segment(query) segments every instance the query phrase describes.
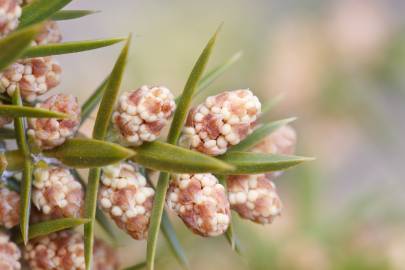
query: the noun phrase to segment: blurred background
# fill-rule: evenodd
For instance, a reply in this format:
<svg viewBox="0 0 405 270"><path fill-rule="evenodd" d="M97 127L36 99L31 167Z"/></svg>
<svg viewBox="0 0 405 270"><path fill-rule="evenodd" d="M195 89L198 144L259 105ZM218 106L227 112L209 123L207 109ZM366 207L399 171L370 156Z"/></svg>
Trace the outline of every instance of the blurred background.
<svg viewBox="0 0 405 270"><path fill-rule="evenodd" d="M129 63L122 90L134 89L143 84L163 84L179 94L193 65L209 37L221 22L225 22L209 67L223 62L239 51L244 52L240 61L210 87L212 91L250 88L265 101L282 94L285 98L270 112L269 119L275 120L292 116L299 117L293 125L299 133L299 145L297 154L317 157L316 161L292 169L275 181L285 206L283 216L268 226L254 225L235 216L236 232L244 249L242 257L232 251L224 238L203 239L190 233L175 216L172 219L194 269L405 269L405 195L405 165L404 121L405 113L405 1L399 0L307 0L295 1L287 0L159 1L129 0L76 0L67 8L76 9L96 9L102 12L85 18L60 23L66 41L110 37L124 37L130 32L134 34ZM59 89L76 94L82 103L105 77L109 72L120 50L120 46L90 52L58 57L63 67L63 82ZM145 257L146 242L134 242L122 234L119 248L124 266L142 262ZM158 269L181 269L161 238L159 250Z"/></svg>

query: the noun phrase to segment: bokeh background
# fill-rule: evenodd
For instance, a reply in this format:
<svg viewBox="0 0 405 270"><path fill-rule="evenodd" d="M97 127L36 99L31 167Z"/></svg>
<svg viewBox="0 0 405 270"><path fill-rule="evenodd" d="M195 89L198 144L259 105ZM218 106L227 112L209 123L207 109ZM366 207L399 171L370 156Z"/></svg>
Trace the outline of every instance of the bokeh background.
<svg viewBox="0 0 405 270"><path fill-rule="evenodd" d="M159 1L133 0L76 0L68 7L74 9L96 9L102 12L85 18L61 23L65 41L109 37L121 37L133 32L133 42L123 90L133 89L143 84L162 84L179 93L195 61L209 37L220 23L225 22L209 67L223 62L239 51L243 53L242 59L209 88L213 91L243 88L250 88L265 101L281 95L285 98L271 112L269 118L274 120L292 116L299 117L294 125L299 135L298 154L317 157L315 161L293 169L275 181L285 206L283 216L268 226L255 225L235 217L236 231L244 248L242 257L232 251L224 238L203 239L190 233L176 217L172 218L179 236L194 269L405 269L405 215L404 206L405 114L405 1L399 0L307 0L295 1L287 0ZM59 89L78 95L82 103L109 72L120 50L120 46L90 52L58 57L64 68L63 81ZM124 266L144 261L146 242L135 242L121 234L119 248ZM161 238L159 249L158 269L181 269Z"/></svg>

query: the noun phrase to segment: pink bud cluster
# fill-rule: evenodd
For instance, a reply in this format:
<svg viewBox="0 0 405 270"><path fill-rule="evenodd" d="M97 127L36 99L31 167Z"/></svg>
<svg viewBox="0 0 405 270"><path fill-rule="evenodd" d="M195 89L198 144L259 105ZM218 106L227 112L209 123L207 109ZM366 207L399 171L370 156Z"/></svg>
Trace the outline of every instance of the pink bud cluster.
<svg viewBox="0 0 405 270"><path fill-rule="evenodd" d="M3 270L20 270L21 268L20 258L21 256L21 252L17 245L14 243L10 241L9 236L4 233L0 232L0 269Z"/></svg>
<svg viewBox="0 0 405 270"><path fill-rule="evenodd" d="M19 211L20 197L18 193L14 191L12 191L7 188L0 188L0 225L5 227L5 228L9 229L19 224Z"/></svg>
<svg viewBox="0 0 405 270"><path fill-rule="evenodd" d="M67 114L70 118L64 119L30 118L28 122L29 126L28 134L41 149L51 149L64 143L68 138L72 138L76 133L80 124L80 117L81 109L76 98L71 95L58 94L50 97L45 101L41 103L37 103L36 107Z"/></svg>
<svg viewBox="0 0 405 270"><path fill-rule="evenodd" d="M22 10L17 0L0 0L0 38L4 37L5 36L15 29L16 29L19 23L19 17L21 16Z"/></svg>
<svg viewBox="0 0 405 270"><path fill-rule="evenodd" d="M81 184L75 179L68 169L61 167L52 166L45 168L36 168L34 171L34 176L32 196L32 201L38 210L47 217L52 218L72 217L77 218L82 216L84 201L84 191Z"/></svg>
<svg viewBox="0 0 405 270"><path fill-rule="evenodd" d="M123 140L126 144L138 146L139 145L146 141L148 142L156 140L163 128L167 123L174 111L175 107L174 97L168 88L161 86L150 87L145 85L136 90L125 92L120 98L116 110L113 115L113 123L118 130Z"/></svg>
<svg viewBox="0 0 405 270"><path fill-rule="evenodd" d="M146 238L148 230L154 196L155 193L153 188L149 186L144 176L137 171L134 166L128 163L120 163L118 164L109 166L104 168L101 180L102 184L99 193L99 202L103 210L107 212L119 227L127 232L135 239L141 240Z"/></svg>
<svg viewBox="0 0 405 270"><path fill-rule="evenodd" d="M180 142L184 146L188 146L200 152L210 155L217 155L224 154L230 146L237 144L252 132L252 127L261 111L261 104L257 97L249 90L237 90L233 91L227 91L217 95L208 97L204 103L191 110L185 127Z"/></svg>
<svg viewBox="0 0 405 270"><path fill-rule="evenodd" d="M282 204L275 187L274 183L263 174L257 175L249 175L229 176L227 180L228 194L231 207L234 210L242 217L258 223L264 224L271 223L273 219L281 214Z"/></svg>
<svg viewBox="0 0 405 270"><path fill-rule="evenodd" d="M42 95L58 85L60 82L61 66L51 57L39 57L35 58L21 60L13 64L0 74L0 93L6 93L11 97L17 88L19 88L22 96L27 102L34 102L38 96Z"/></svg>
<svg viewBox="0 0 405 270"><path fill-rule="evenodd" d="M186 174L181 174L171 180L167 195L166 203L168 207L179 215L179 216L192 231L202 236L216 236L224 233L228 227L230 220L230 207L226 195L225 188L220 184L215 176L211 174L196 174L192 175Z"/></svg>

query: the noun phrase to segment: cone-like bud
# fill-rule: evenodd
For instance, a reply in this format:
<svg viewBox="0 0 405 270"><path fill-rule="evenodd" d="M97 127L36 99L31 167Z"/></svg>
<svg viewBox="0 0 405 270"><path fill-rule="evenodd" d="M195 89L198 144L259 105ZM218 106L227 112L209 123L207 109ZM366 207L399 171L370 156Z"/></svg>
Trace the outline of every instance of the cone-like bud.
<svg viewBox="0 0 405 270"><path fill-rule="evenodd" d="M258 175L247 175L229 176L227 180L228 195L231 208L237 212L241 217L262 224L267 224L272 222L275 218L281 214L282 204L275 187L274 183L264 174L260 174Z"/></svg>
<svg viewBox="0 0 405 270"><path fill-rule="evenodd" d="M60 82L61 66L50 56L46 57L40 57L22 60L19 61L13 64L1 73L0 74L0 93L6 93L11 97L18 86L19 88L23 99L29 102L34 102L37 98L39 96L44 94L51 89L57 86Z"/></svg>
<svg viewBox="0 0 405 270"><path fill-rule="evenodd" d="M81 110L76 97L75 99L72 95L59 94L49 97L45 102L36 104L36 107L50 110L52 111L64 113L70 116L68 119L53 119L43 118L39 119L35 118L30 118L28 122L29 126L28 134L41 149L51 149L64 143L66 139L73 137L76 133L80 124L80 116Z"/></svg>
<svg viewBox="0 0 405 270"><path fill-rule="evenodd" d="M167 193L166 202L168 207L177 213L186 225L194 232L202 236L216 236L224 233L228 227L230 220L230 206L226 196L224 187L220 184L215 176L211 174L196 174L192 175L186 174L181 174L172 179Z"/></svg>
<svg viewBox="0 0 405 270"><path fill-rule="evenodd" d="M46 168L36 168L34 171L34 177L32 195L32 201L38 210L50 218L60 218L67 217L78 218L82 216L82 214L84 203L84 191L82 186L73 176L68 169L62 167L50 166Z"/></svg>
<svg viewBox="0 0 405 270"><path fill-rule="evenodd" d="M72 231L61 231L29 241L24 250L24 258L31 270L37 270L85 270L84 249L84 244L82 235L80 233Z"/></svg>
<svg viewBox="0 0 405 270"><path fill-rule="evenodd" d="M93 268L96 270L116 270L120 269L120 264L118 258L118 256L115 250L99 239L95 239L93 255Z"/></svg>
<svg viewBox="0 0 405 270"><path fill-rule="evenodd" d="M43 28L36 38L35 39L35 45L44 45L53 43L57 43L61 42L62 38L62 35L58 25L57 22L53 21L47 21L46 23L45 21Z"/></svg>
<svg viewBox="0 0 405 270"><path fill-rule="evenodd" d="M72 230L65 230L31 240L25 248L24 251L24 258L31 270L85 270L84 245L83 236L79 233ZM93 270L118 270L119 268L118 258L115 252L108 246L99 239L95 239L93 254Z"/></svg>
<svg viewBox="0 0 405 270"><path fill-rule="evenodd" d="M19 261L20 261L21 254L20 250L17 245L9 240L9 236L1 232L0 233L0 269L3 270L17 270L21 269L21 265Z"/></svg>
<svg viewBox="0 0 405 270"><path fill-rule="evenodd" d="M238 144L242 140L252 131L252 127L261 111L261 104L257 97L249 90L237 90L233 91L227 91L215 96L211 96L206 99L204 103L199 105L190 111L180 142L182 145L210 155L217 155L224 154L230 146Z"/></svg>
<svg viewBox="0 0 405 270"><path fill-rule="evenodd" d="M122 139L126 144L138 146L139 145L146 141L152 141L156 140L164 126L165 126L175 110L175 103L174 98L170 90L162 86L155 86L153 87L143 86L137 90L125 92L120 98L116 110L113 115L113 121L120 134Z"/></svg>
<svg viewBox="0 0 405 270"><path fill-rule="evenodd" d="M0 225L5 227L5 228L9 229L19 224L20 195L17 193L8 189L3 187L4 188L0 188Z"/></svg>
<svg viewBox="0 0 405 270"><path fill-rule="evenodd" d="M266 137L258 144L251 150L254 152L273 154L290 155L294 154L297 141L297 137L296 132L294 128L288 125L287 125L280 128Z"/></svg>
<svg viewBox="0 0 405 270"><path fill-rule="evenodd" d="M102 183L99 194L99 203L104 211L106 211L120 228L124 230L135 239L140 240L145 239L147 236L155 190L149 186L144 176L135 169L135 167L128 163L120 163L118 164L109 166L104 168L101 180Z"/></svg>
<svg viewBox="0 0 405 270"><path fill-rule="evenodd" d="M291 125L287 125L280 128L266 137L258 144L252 148L252 152L271 154L290 155L294 155L295 149L297 142L297 135L295 130ZM266 175L272 179L279 176L284 172L280 171L278 172L271 172Z"/></svg>
<svg viewBox="0 0 405 270"><path fill-rule="evenodd" d="M17 0L0 0L0 38L3 37L12 31L17 28L19 21L19 17L21 16L22 10Z"/></svg>
<svg viewBox="0 0 405 270"><path fill-rule="evenodd" d="M0 115L0 128L1 128L6 125L12 122L12 118L8 117L1 117ZM0 101L0 105L4 103Z"/></svg>

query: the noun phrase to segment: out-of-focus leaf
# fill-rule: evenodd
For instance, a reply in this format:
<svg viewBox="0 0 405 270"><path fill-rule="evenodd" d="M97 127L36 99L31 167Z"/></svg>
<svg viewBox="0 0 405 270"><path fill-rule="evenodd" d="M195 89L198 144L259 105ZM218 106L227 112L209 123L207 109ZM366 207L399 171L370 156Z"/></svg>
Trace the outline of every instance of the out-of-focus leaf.
<svg viewBox="0 0 405 270"><path fill-rule="evenodd" d="M176 144L190 107L193 95L194 95L202 75L203 74L217 37L220 27L209 41L193 68L177 105L167 140L169 144ZM169 174L166 172L161 172L156 190L149 228L147 246L147 270L154 270L154 263L159 230L163 213L165 197L169 181Z"/></svg>
<svg viewBox="0 0 405 270"><path fill-rule="evenodd" d="M16 134L17 144L21 153L22 153L24 158L23 165L23 173L20 188L20 228L24 244L27 244L28 240L29 221L30 213L31 200L32 178L32 167L30 155L30 152L25 133L24 122L24 118L20 117L14 118L14 125ZM12 99L13 104L17 106L22 106L22 102L19 89L17 88L14 93Z"/></svg>
<svg viewBox="0 0 405 270"><path fill-rule="evenodd" d="M313 158L304 157L296 156L288 156L267 154L247 152L239 152L235 151L226 154L219 157L218 158L234 166L236 168L224 174L231 174L235 175L244 174L258 174L273 171L277 171L284 170L288 168L299 164L303 162L313 160Z"/></svg>
<svg viewBox="0 0 405 270"><path fill-rule="evenodd" d="M145 268L147 264L146 262L141 262L143 263L140 263L130 267L124 268L124 270L138 270L143 269Z"/></svg>
<svg viewBox="0 0 405 270"><path fill-rule="evenodd" d="M110 221L105 215L99 208L97 208L96 213L96 219L101 228L103 229L110 238L111 240L115 242L117 237ZM74 177L80 182L85 192L86 192L87 187L85 182L84 181L84 180L76 169L72 169L71 172Z"/></svg>
<svg viewBox="0 0 405 270"><path fill-rule="evenodd" d="M177 259L180 264L183 268L184 269L190 269L189 262L185 253L177 237L173 227L166 212L165 211L163 212L161 228L163 234L167 240L169 246L171 250Z"/></svg>
<svg viewBox="0 0 405 270"><path fill-rule="evenodd" d="M9 139L15 139L15 131L13 129L5 128L0 128L0 140Z"/></svg>
<svg viewBox="0 0 405 270"><path fill-rule="evenodd" d="M260 116L263 117L265 116L275 107L284 99L285 95L284 93L280 93L273 98L269 100L265 103L263 104L261 114Z"/></svg>
<svg viewBox="0 0 405 270"><path fill-rule="evenodd" d="M57 55L74 53L92 50L109 46L113 45L120 42L126 40L122 38L115 38L111 39L103 39L97 40L79 41L49 44L34 46L29 48L23 53L23 57L28 58L39 57L43 57L53 55Z"/></svg>
<svg viewBox="0 0 405 270"><path fill-rule="evenodd" d="M81 109L82 116L81 119L81 123L82 123L89 117L92 112L96 107L100 101L103 95L109 80L110 75L108 75L104 80L97 88L90 97L86 100Z"/></svg>
<svg viewBox="0 0 405 270"><path fill-rule="evenodd" d="M71 218L64 218L60 219L52 220L34 224L31 225L29 229L29 239L33 239L39 237L48 235L55 232L61 231L66 229L73 228L78 226L89 222L89 220L87 219ZM22 238L21 234L20 234L16 236L15 242L20 243L22 242Z"/></svg>
<svg viewBox="0 0 405 270"><path fill-rule="evenodd" d="M105 139L113 110L120 88L127 60L131 37L128 37L127 41L120 54L116 62L112 71L102 98L93 131L93 138L101 140ZM92 220L84 226L85 261L86 265L86 270L90 270L91 268L93 250L94 240L94 223L97 206L97 195L101 171L100 168L95 168L90 170L89 174L86 198L85 201L85 217L86 217Z"/></svg>
<svg viewBox="0 0 405 270"><path fill-rule="evenodd" d="M238 52L225 62L219 65L212 69L203 76L200 81L198 85L198 89L193 98L195 99L201 96L206 93L207 88L216 80L232 67L235 63L239 61L242 56L242 52ZM180 98L181 97L177 97L176 100L176 104Z"/></svg>
<svg viewBox="0 0 405 270"><path fill-rule="evenodd" d="M51 0L53 1L45 0L36 0L31 3L23 8L22 13L20 20L19 28L25 27L30 25L44 21L50 18L57 12L73 0Z"/></svg>
<svg viewBox="0 0 405 270"><path fill-rule="evenodd" d="M297 119L293 117L264 124L256 129L252 134L251 134L240 143L232 147L228 150L228 152L235 151L246 151L250 149L254 146L256 145L267 136L276 130Z"/></svg>
<svg viewBox="0 0 405 270"><path fill-rule="evenodd" d="M0 39L0 72L6 68L18 59L24 52L28 48L32 41L41 29L42 25L36 25L17 31L16 31L3 38Z"/></svg>
<svg viewBox="0 0 405 270"><path fill-rule="evenodd" d="M190 150L166 143L157 141L146 143L139 147L133 148L137 154L131 157L131 160L148 168L160 171L178 173L192 173L215 172L219 173L232 170L234 168L228 164L213 157Z"/></svg>
<svg viewBox="0 0 405 270"><path fill-rule="evenodd" d="M111 74L100 104L100 108L98 112L93 132L93 138L98 139L104 139L107 133L108 128L112 114L119 91L123 76L127 60L131 37L129 37L126 44L122 50L120 55L116 62Z"/></svg>
<svg viewBox="0 0 405 270"><path fill-rule="evenodd" d="M75 19L90 15L94 14L99 12L100 11L88 10L60 10L52 15L50 19L56 21L64 20L68 20Z"/></svg>
<svg viewBox="0 0 405 270"><path fill-rule="evenodd" d="M45 156L52 157L57 159L67 166L75 168L93 168L105 166L115 163L133 156L135 152L120 145L100 140L76 138L67 140L64 144L56 148L49 150L43 152Z"/></svg>
<svg viewBox="0 0 405 270"><path fill-rule="evenodd" d="M8 151L4 153L4 156L7 162L7 170L12 171L19 171L23 169L24 168L24 164L25 158L23 153L19 150L15 150L11 151Z"/></svg>
<svg viewBox="0 0 405 270"><path fill-rule="evenodd" d="M18 117L42 118L56 118L61 119L68 118L69 116L63 113L33 107L29 107L13 105L4 105L0 104L0 116L11 117L13 118Z"/></svg>

